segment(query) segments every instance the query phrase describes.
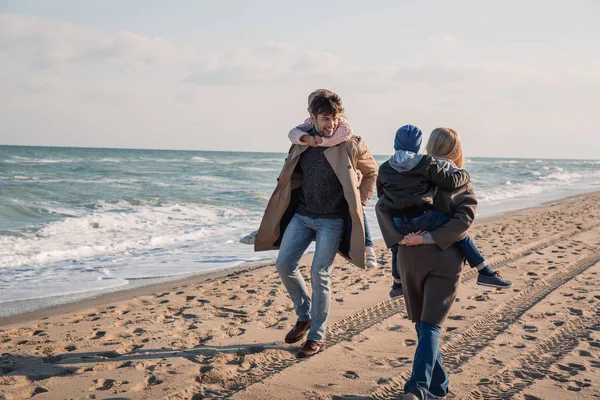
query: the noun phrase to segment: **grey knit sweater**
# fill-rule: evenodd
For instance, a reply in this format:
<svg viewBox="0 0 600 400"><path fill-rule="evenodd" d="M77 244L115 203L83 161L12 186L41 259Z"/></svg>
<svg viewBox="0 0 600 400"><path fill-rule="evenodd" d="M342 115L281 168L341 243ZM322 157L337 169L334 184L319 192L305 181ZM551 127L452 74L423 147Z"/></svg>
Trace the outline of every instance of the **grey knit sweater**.
<svg viewBox="0 0 600 400"><path fill-rule="evenodd" d="M343 217L348 209L347 203L344 197L343 188L336 175L326 158L324 152L328 148L322 147L308 147L300 157L299 164L302 174L302 190L299 204L297 209L297 213L303 216L314 218L325 218L330 219ZM314 130L308 133L314 135Z"/></svg>

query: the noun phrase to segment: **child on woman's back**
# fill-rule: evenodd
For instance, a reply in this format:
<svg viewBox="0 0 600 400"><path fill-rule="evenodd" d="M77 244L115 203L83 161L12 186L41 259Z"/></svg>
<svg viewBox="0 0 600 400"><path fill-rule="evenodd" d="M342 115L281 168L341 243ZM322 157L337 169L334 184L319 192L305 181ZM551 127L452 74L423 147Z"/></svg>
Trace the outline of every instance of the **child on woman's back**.
<svg viewBox="0 0 600 400"><path fill-rule="evenodd" d="M429 233L419 233L433 231L449 221L451 217L434 209L434 200L438 187L444 190L454 190L469 182L471 176L464 170L459 168L464 164L462 153L451 156L460 162L458 166L448 159L434 159L432 155L445 153L440 149L427 149L429 155L418 154L422 140L422 132L412 125L405 125L397 131L394 143L395 154L388 161L381 165L377 181L377 193L383 203L392 210L393 220L397 230L404 235L407 243L417 241L427 244L435 244ZM501 288L511 287L512 283L501 278L499 274L491 269L469 236L456 243L459 249L471 267L478 269L479 274L477 284ZM394 280L390 297L397 297L402 295L401 281L396 268L397 245L392 248L392 269ZM433 138L447 128L438 128L431 133ZM458 140L458 135L451 136Z"/></svg>

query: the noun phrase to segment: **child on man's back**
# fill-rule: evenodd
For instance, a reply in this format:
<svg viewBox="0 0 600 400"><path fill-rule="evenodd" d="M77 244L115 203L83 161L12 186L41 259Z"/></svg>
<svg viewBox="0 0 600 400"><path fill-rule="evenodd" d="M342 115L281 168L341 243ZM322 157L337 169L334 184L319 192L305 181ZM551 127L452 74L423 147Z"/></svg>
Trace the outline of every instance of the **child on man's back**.
<svg viewBox="0 0 600 400"><path fill-rule="evenodd" d="M314 127L311 117L307 118L303 123L290 130L288 136L291 142L300 145L306 145L314 147L331 147L342 143L354 136L353 131L346 118L343 114L338 120L338 124L334 133L330 138L322 137L317 135L313 136L307 133ZM376 267L377 263L373 244L367 220L363 209L363 213L365 232L365 267ZM257 230L240 239L240 242L244 244L253 244L259 230ZM308 110L310 114L310 105L313 99L320 89L311 93L308 98Z"/></svg>

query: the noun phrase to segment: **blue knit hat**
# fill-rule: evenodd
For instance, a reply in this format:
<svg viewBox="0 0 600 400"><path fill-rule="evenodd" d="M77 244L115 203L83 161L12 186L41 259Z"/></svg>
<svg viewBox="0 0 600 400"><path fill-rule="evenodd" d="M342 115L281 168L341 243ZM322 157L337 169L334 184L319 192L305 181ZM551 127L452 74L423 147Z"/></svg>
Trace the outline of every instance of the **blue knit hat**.
<svg viewBox="0 0 600 400"><path fill-rule="evenodd" d="M400 127L396 133L394 143L394 148L396 151L401 150L417 153L419 152L422 141L422 134L421 130L416 127L412 125L405 125Z"/></svg>

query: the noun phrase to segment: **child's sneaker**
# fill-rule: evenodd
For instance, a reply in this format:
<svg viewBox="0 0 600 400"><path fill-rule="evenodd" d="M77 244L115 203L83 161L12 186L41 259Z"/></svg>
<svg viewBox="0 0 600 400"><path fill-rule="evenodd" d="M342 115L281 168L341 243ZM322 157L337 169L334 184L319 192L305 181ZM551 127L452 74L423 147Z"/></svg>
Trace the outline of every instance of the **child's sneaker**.
<svg viewBox="0 0 600 400"><path fill-rule="evenodd" d="M512 282L504 279L500 276L499 272L496 271L491 275L478 274L477 284L485 286L493 287L498 288L508 288L512 286Z"/></svg>
<svg viewBox="0 0 600 400"><path fill-rule="evenodd" d="M366 246L365 249L365 255L366 253L365 259L365 263L366 267L373 268L378 266L377 262L375 252L373 247L370 247Z"/></svg>
<svg viewBox="0 0 600 400"><path fill-rule="evenodd" d="M256 237L258 233L258 230L256 230L244 237L239 240L240 243L245 244L251 245L254 244Z"/></svg>
<svg viewBox="0 0 600 400"><path fill-rule="evenodd" d="M397 283L395 281L394 283L391 290L389 294L391 298L403 297L403 292L401 283Z"/></svg>

